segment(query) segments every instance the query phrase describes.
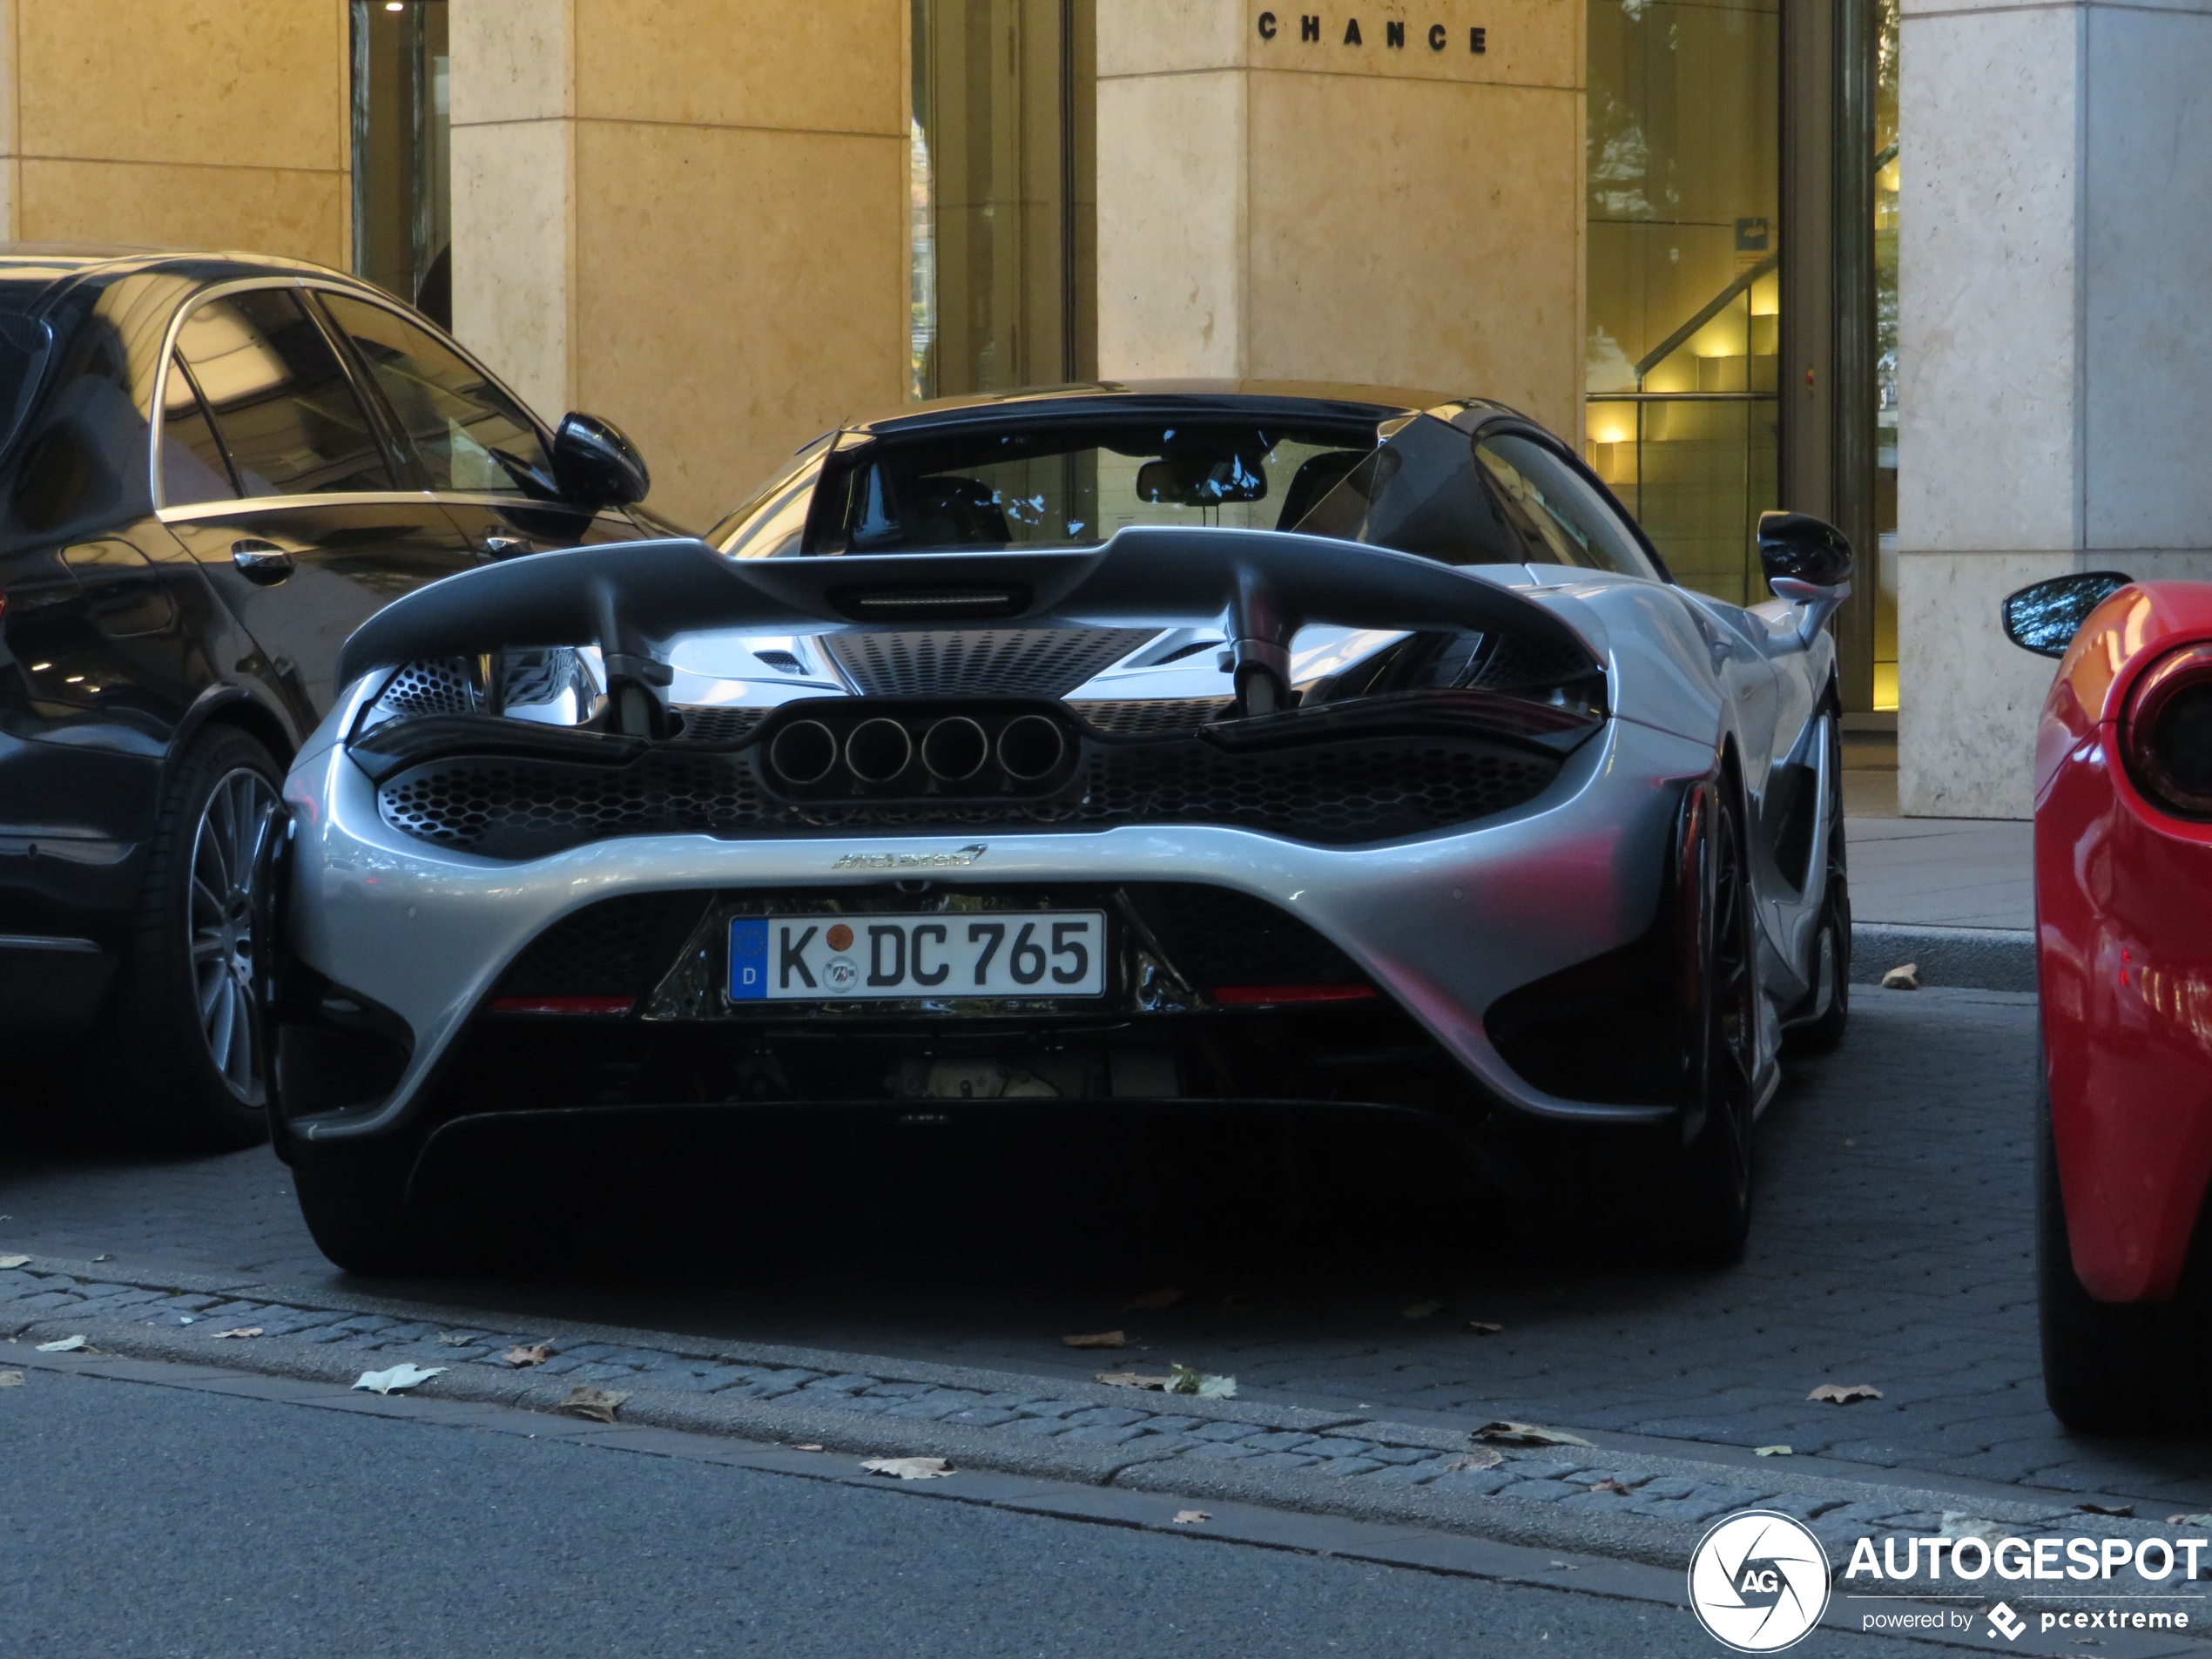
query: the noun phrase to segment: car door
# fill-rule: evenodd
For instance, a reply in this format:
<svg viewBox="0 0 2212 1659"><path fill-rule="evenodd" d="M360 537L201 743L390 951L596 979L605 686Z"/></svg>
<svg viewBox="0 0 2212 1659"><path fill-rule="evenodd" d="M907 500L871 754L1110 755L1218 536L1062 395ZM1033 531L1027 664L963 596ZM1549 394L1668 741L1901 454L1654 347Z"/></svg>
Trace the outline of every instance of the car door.
<svg viewBox="0 0 2212 1659"><path fill-rule="evenodd" d="M598 542L639 539L646 532L617 509L591 511L559 500L543 428L521 401L447 341L397 310L350 293L323 288L317 295L334 326L350 342L403 435L424 482L470 546L495 559Z"/></svg>
<svg viewBox="0 0 2212 1659"><path fill-rule="evenodd" d="M235 289L200 300L180 325L162 390L162 515L264 655L267 671L307 728L325 714L335 696L335 659L345 639L376 610L412 589L481 563L482 555L427 491L402 482L403 459L388 441L328 334L297 287L288 283Z"/></svg>

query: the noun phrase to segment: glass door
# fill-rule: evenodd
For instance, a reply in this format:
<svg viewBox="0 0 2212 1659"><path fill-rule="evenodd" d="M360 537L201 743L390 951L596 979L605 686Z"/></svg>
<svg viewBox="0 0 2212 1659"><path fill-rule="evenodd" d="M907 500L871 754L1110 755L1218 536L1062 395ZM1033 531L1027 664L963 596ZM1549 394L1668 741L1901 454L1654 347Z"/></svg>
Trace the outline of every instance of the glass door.
<svg viewBox="0 0 2212 1659"><path fill-rule="evenodd" d="M449 54L447 0L352 0L354 270L448 327L451 327Z"/></svg>

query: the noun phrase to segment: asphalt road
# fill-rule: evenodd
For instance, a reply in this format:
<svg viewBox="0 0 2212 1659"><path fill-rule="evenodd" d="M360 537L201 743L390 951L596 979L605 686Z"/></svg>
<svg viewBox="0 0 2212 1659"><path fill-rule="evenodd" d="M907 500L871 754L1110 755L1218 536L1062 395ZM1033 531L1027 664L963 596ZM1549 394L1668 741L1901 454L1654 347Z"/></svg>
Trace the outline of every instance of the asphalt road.
<svg viewBox="0 0 2212 1659"><path fill-rule="evenodd" d="M1237 1376L1244 1392L1304 1403L1494 1415L1741 1447L1777 1442L1865 1465L2134 1496L2191 1514L2212 1507L2212 1446L2175 1440L2095 1443L2067 1434L2042 1406L2032 1279L2030 1086L2035 1032L2032 998L1970 991L1859 992L1850 1038L1836 1055L1797 1062L1758 1130L1758 1212L1748 1258L1727 1271L1694 1271L1652 1262L1633 1235L1634 1191L1589 1179L1541 1232L1503 1234L1453 1186L1433 1148L1361 1132L1288 1165L1268 1124L1233 1125L1189 1143L1056 1132L1048 1121L990 1146L948 1151L914 1139L790 1138L746 1166L706 1171L706 1198L560 1211L575 1227L534 1278L369 1286L424 1301L1069 1377L1099 1368L1062 1335L1125 1327L1132 1359L1178 1360ZM0 1249L250 1272L307 1291L341 1284L300 1225L286 1172L266 1151L159 1161L105 1148L63 1082L22 1102L0 1144ZM1804 1399L1815 1385L1871 1382L1885 1399L1843 1410ZM1130 1298L1170 1285L1187 1292L1170 1310L1129 1310ZM505 1193L557 1211L566 1198Z"/></svg>
<svg viewBox="0 0 2212 1659"><path fill-rule="evenodd" d="M33 1370L24 1386L0 1390L0 1652L294 1659L296 1656L605 1655L947 1656L1259 1655L1710 1655L1717 1649L1685 1612L1646 1603L1483 1582L1212 1541L1048 1518L562 1443ZM1877 1639L1819 1632L1794 1652L1871 1652Z"/></svg>

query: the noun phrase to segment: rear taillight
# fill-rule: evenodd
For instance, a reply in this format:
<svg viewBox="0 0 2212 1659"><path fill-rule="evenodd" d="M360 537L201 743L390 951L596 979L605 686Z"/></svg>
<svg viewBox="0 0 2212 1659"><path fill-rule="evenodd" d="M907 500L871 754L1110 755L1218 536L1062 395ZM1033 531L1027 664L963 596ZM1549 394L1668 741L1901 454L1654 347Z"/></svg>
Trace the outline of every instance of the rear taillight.
<svg viewBox="0 0 2212 1659"><path fill-rule="evenodd" d="M2121 745L2128 772L2139 790L2157 806L2177 816L2212 819L2212 643L2178 649L2156 662L2139 678L2128 698L2122 725Z"/></svg>

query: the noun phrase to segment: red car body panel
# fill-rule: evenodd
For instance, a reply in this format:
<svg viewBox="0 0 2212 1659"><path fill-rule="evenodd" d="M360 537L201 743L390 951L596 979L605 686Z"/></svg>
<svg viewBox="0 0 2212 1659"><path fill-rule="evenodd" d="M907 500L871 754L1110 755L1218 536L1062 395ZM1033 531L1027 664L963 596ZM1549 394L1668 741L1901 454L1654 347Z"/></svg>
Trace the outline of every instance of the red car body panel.
<svg viewBox="0 0 2212 1659"><path fill-rule="evenodd" d="M2130 691L2147 670L2178 647L2212 640L2212 583L2163 582L2134 584L2113 594L2081 626L2061 663L2042 713L2036 746L2034 846L2038 953L2044 1042L2055 1144L2074 1269L2091 1295L2107 1303L2163 1299L2176 1288L2212 1172L2212 823L2179 819L2143 797L2121 762L2122 721Z"/></svg>

